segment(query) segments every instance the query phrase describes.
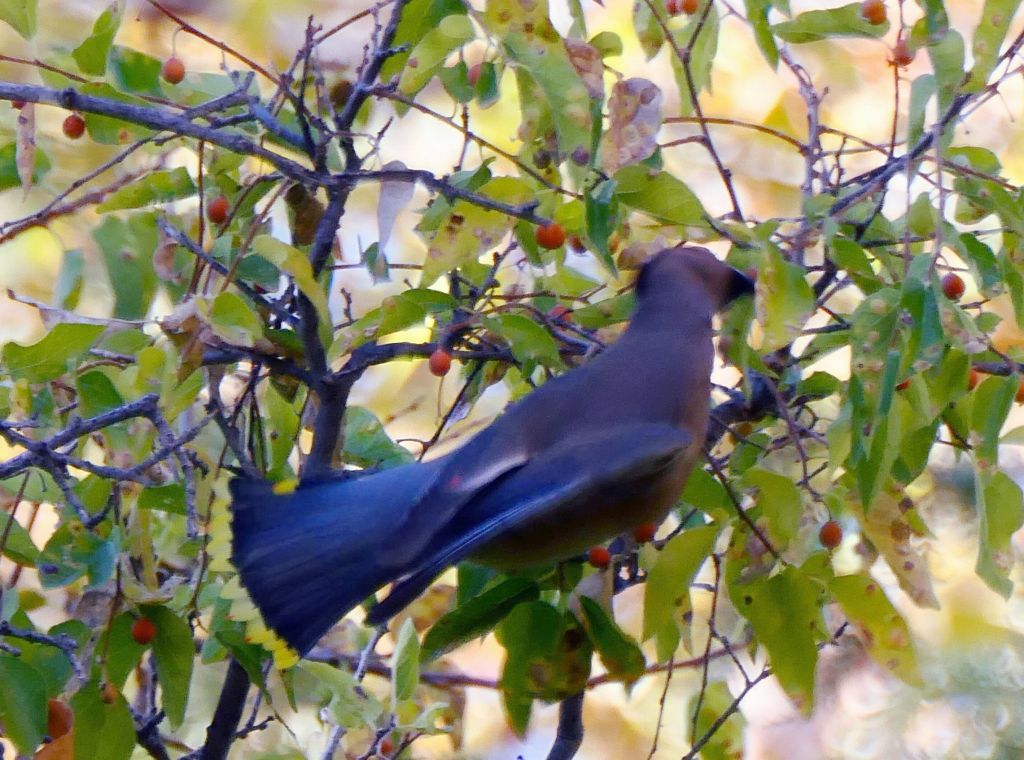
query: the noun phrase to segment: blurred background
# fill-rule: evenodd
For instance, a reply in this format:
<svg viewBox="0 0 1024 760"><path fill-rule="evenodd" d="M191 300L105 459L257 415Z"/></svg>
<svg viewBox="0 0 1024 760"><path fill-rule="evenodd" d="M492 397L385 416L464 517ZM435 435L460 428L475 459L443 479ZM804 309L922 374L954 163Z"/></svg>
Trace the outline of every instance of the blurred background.
<svg viewBox="0 0 1024 760"><path fill-rule="evenodd" d="M1024 598L1020 561L1024 538L1015 545L1017 591L1007 602L975 577L976 538L971 471L951 457L939 458L912 495L935 537L922 543L941 608L922 610L899 590L885 564L876 564L876 575L911 624L926 680L914 688L889 678L856 647L826 649L819 668L817 702L806 718L771 679L756 687L741 704L747 726L733 754L750 758L1024 758ZM806 133L804 102L792 75L769 68L730 2L716 2L723 26L709 93L701 98L706 115L734 122L711 127L719 154L734 176L744 209L758 218L798 218L804 159L784 140L740 126L753 123L799 137ZM886 148L896 119L905 121L908 86L895 103L894 76L910 80L930 67L925 55L899 71L890 66L900 4L889 2L893 30L883 41L843 40L793 46L790 51L822 94L821 122ZM96 276L86 278L78 311L103 318L110 314L111 286L89 233L89 214L58 219L0 244L0 341L33 342L44 329L38 310L8 297L5 290L46 303L51 302L65 252L79 248ZM665 675L643 677L630 692L614 682L592 689L585 704L586 738L579 758L643 758L650 751L664 697L663 725L654 758L682 757L701 671L679 667L663 697ZM285 68L303 40L308 17L327 29L369 7L366 3L317 0L166 0L164 7L271 70ZM544 758L553 738L558 707L538 709L524 740L508 732L496 689L467 687L459 748L446 736L417 740L412 755L418 758ZM428 438L457 387L438 383L420 362L387 364L366 374L352 398L388 422L392 435ZM61 136L62 109L37 107L37 135L54 168L25 198L20 187L0 193L0 224L28 215L117 150L84 140L72 143ZM176 54L192 72L241 67L213 46L185 32L146 3L132 1L117 41L161 58ZM1024 176L1024 93L1016 76L966 122L970 143L992 149L1004 164L1003 176L1016 186ZM646 62L632 31L632 2L584 0L590 33L619 32L625 51L611 63L623 74L648 78L662 86L666 117L679 111L667 50ZM394 124L377 163L401 158L408 166L446 173L458 162L464 146L459 132L413 111ZM97 0L40 0L39 35L31 45L0 24L0 48L7 57L34 59L37 50L78 44L106 4ZM246 740L249 757L315 757L326 739L314 714L293 715L282 698L278 704L288 730L276 724ZM713 215L729 210L721 181L702 146L684 143L664 150L666 166L690 185ZM340 231L343 261L358 263L358 251L376 237L377 188L366 184L354 193ZM484 110L469 106L473 129L501 147L515 151L519 108L511 76L505 75L500 102ZM364 17L333 37L321 65L340 77L358 66L373 20ZM356 316L402 288L401 277L374 286L362 267L337 271L333 292L350 291ZM185 742L199 743L220 684L220 669L197 668ZM461 648L448 662L451 669L492 682L500 675L502 650L490 639ZM424 248L408 217L400 216L387 251L392 263L421 260ZM630 634L640 635L642 598L637 588L616 598L617 619ZM951 23L969 39L982 11L982 1L948 1ZM506 400L496 391L453 430L455 436L499 411ZM34 67L0 59L0 79L39 83ZM837 568L856 564L859 539L852 526L835 560ZM1000 463L1024 483L1020 446L1006 445ZM0 102L0 142L14 141L15 111ZM692 124L668 124L659 135L662 145L696 134ZM40 545L53 529L52 511L43 509L31 525ZM895 182L886 202L897 213L907 202L906 188ZM168 158L172 164L195 167L196 153L182 147ZM366 130L372 132L394 114L385 104L375 109ZM1020 331L1006 327L998 336L1003 348L1024 343ZM569 24L567 8L552 0L552 19L563 32ZM434 108L452 117L450 102L435 82ZM468 64L484 58L488 52L482 44L464 51ZM793 13L834 4L793 1ZM902 5L908 24L921 15L916 3ZM743 631L719 620L719 629L739 639ZM703 652L702 631L696 626L693 657ZM844 355L831 356L831 371L842 374ZM422 208L428 196L420 188L409 209ZM713 666L731 674L736 666L724 658ZM876 165L879 157L868 150L863 166ZM274 217L274 225L286 225L283 208ZM825 138L836 148L844 138L834 134ZM1018 408L1009 427L1024 423ZM33 614L43 625L46 608ZM0 460L11 454L0 442ZM1010 37L1023 26L1016 17ZM53 623L65 614L56 607Z"/></svg>

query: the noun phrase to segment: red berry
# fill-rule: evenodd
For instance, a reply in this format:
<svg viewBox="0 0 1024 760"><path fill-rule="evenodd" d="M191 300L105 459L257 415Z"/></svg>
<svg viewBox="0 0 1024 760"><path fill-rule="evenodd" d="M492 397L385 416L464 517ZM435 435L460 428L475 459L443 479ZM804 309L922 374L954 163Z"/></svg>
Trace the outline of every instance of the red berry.
<svg viewBox="0 0 1024 760"><path fill-rule="evenodd" d="M980 372L972 368L969 373L967 384L968 388L972 390L978 386L983 379L983 373Z"/></svg>
<svg viewBox="0 0 1024 760"><path fill-rule="evenodd" d="M482 72L482 64L480 63L474 64L468 69L467 78L470 85L475 87L479 80Z"/></svg>
<svg viewBox="0 0 1024 760"><path fill-rule="evenodd" d="M1017 403L1024 403L1024 380L1022 380L1015 395L1015 399Z"/></svg>
<svg viewBox="0 0 1024 760"><path fill-rule="evenodd" d="M62 127L63 133L70 139L78 139L84 134L85 128L85 123L83 118L77 114L70 114L64 121Z"/></svg>
<svg viewBox="0 0 1024 760"><path fill-rule="evenodd" d="M680 0L679 7L682 12L690 15L694 14L698 9L700 5L700 0Z"/></svg>
<svg viewBox="0 0 1024 760"><path fill-rule="evenodd" d="M429 371L434 375L438 377L442 377L447 374L450 370L452 362L452 357L448 352L441 348L437 348L430 356L428 361Z"/></svg>
<svg viewBox="0 0 1024 760"><path fill-rule="evenodd" d="M887 20L887 13L885 3L881 0L864 0L861 6L860 15L872 25L881 25Z"/></svg>
<svg viewBox="0 0 1024 760"><path fill-rule="evenodd" d="M965 291L965 284L962 278L957 274L952 271L943 276L941 283L942 290L946 297L952 300L959 300L963 295Z"/></svg>
<svg viewBox="0 0 1024 760"><path fill-rule="evenodd" d="M674 16L680 13L680 4L679 0L666 0L665 9L666 7L666 13L670 16Z"/></svg>
<svg viewBox="0 0 1024 760"><path fill-rule="evenodd" d="M819 539L822 545L828 550L832 550L839 546L842 541L843 535L842 527L837 520L829 520L822 525L819 532Z"/></svg>
<svg viewBox="0 0 1024 760"><path fill-rule="evenodd" d="M907 389L910 385L910 380L909 378L905 380L898 383L895 387L897 391L902 391Z"/></svg>
<svg viewBox="0 0 1024 760"><path fill-rule="evenodd" d="M915 52L910 50L908 45L905 39L899 39L893 49L893 64L899 67L906 67L915 59Z"/></svg>
<svg viewBox="0 0 1024 760"><path fill-rule="evenodd" d="M20 100L12 100L10 102L12 107L19 110L26 105L26 101Z"/></svg>
<svg viewBox="0 0 1024 760"><path fill-rule="evenodd" d="M636 527L633 532L633 536L636 542L640 544L646 543L652 540L657 532L658 526L655 522L648 522Z"/></svg>
<svg viewBox="0 0 1024 760"><path fill-rule="evenodd" d="M147 617L140 617L133 622L131 629L131 636L139 645L147 645L155 638L157 631L155 623Z"/></svg>
<svg viewBox="0 0 1024 760"><path fill-rule="evenodd" d="M184 64L179 58L172 56L165 61L161 70L161 75L164 80L171 84L178 84L183 80L186 72Z"/></svg>
<svg viewBox="0 0 1024 760"><path fill-rule="evenodd" d="M394 751L394 745L392 741L389 737L385 737L380 742L378 748L380 755L388 756Z"/></svg>
<svg viewBox="0 0 1024 760"><path fill-rule="evenodd" d="M230 205L228 199L222 195L211 200L207 206L207 217L213 224L222 224L226 221Z"/></svg>
<svg viewBox="0 0 1024 760"><path fill-rule="evenodd" d="M600 546L595 546L588 551L588 562L594 567L600 569L607 568L611 562L611 553L606 547Z"/></svg>
<svg viewBox="0 0 1024 760"><path fill-rule="evenodd" d="M556 249L560 247L565 243L566 235L564 228L559 224L554 222L549 224L538 227L535 233L537 243L542 247L548 249Z"/></svg>

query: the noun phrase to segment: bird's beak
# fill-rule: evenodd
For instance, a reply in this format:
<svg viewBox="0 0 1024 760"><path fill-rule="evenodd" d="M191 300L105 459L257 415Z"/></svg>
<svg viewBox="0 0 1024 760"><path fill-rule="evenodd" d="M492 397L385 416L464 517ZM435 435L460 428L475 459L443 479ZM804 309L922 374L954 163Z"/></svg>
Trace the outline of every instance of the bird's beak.
<svg viewBox="0 0 1024 760"><path fill-rule="evenodd" d="M738 270L733 269L731 279L727 289L724 305L729 303L738 298L745 295L753 295L755 291L755 282L753 278Z"/></svg>

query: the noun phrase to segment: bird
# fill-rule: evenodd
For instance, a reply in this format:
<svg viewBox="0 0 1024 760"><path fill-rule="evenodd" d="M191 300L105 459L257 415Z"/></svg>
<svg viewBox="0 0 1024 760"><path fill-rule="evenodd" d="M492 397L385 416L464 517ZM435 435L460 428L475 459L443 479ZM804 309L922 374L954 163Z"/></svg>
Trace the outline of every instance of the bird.
<svg viewBox="0 0 1024 760"><path fill-rule="evenodd" d="M232 560L241 582L269 628L302 656L343 616L391 582L389 595L369 608L365 623L379 626L411 602L445 569L468 558L509 572L567 558L649 522L660 523L676 502L702 451L708 427L713 359L713 315L736 298L754 291L753 281L700 246L680 245L657 252L643 264L635 282L636 305L627 328L616 341L589 361L547 381L512 405L460 448L433 460L403 464L367 475L335 474L301 481L291 492L257 478L239 477L231 480Z"/></svg>

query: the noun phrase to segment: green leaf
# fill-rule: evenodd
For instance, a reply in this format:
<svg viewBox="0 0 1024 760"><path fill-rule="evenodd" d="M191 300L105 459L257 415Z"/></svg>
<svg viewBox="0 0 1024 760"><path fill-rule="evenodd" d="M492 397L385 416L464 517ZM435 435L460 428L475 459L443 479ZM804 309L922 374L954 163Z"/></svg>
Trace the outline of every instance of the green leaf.
<svg viewBox="0 0 1024 760"><path fill-rule="evenodd" d="M8 24L22 37L27 40L34 36L37 26L37 8L38 0L0 0L0 19Z"/></svg>
<svg viewBox="0 0 1024 760"><path fill-rule="evenodd" d="M181 515L186 515L184 486L180 483L171 483L164 485L147 487L143 488L136 503L136 508L161 511Z"/></svg>
<svg viewBox="0 0 1024 760"><path fill-rule="evenodd" d="M497 317L483 319L483 323L486 328L500 335L508 341L512 352L516 359L521 362L535 361L549 367L560 368L563 364L559 354L557 344L549 332L531 319L520 314L499 314Z"/></svg>
<svg viewBox="0 0 1024 760"><path fill-rule="evenodd" d="M615 274L617 269L609 247L609 239L618 222L618 204L616 196L616 183L612 180L606 180L585 192L585 207L587 236L594 248L600 260L611 273Z"/></svg>
<svg viewBox="0 0 1024 760"><path fill-rule="evenodd" d="M427 32L413 50L402 72L398 86L399 91L412 99L433 77L441 68L449 54L473 38L474 32L471 22L464 14L453 14L444 18L433 28Z"/></svg>
<svg viewBox="0 0 1024 760"><path fill-rule="evenodd" d="M656 636L659 662L667 661L675 652L679 642L681 626L685 625L684 618L692 608L689 587L701 566L710 554L720 530L718 525L707 525L688 529L673 538L664 546L649 573L645 587L643 627L643 641Z"/></svg>
<svg viewBox="0 0 1024 760"><path fill-rule="evenodd" d="M800 526L803 510L800 490L789 476L785 476L764 469L757 468L746 471L743 483L757 489L756 503L763 517L768 522L769 536L775 546L784 549L795 538Z"/></svg>
<svg viewBox="0 0 1024 760"><path fill-rule="evenodd" d="M101 698L99 686L94 680L82 687L70 700L74 715L74 760L129 760L136 743L136 736L131 714L126 701L120 694L109 704Z"/></svg>
<svg viewBox="0 0 1024 760"><path fill-rule="evenodd" d="M579 599L588 632L602 663L612 677L631 685L645 673L646 661L638 643L625 633L597 601L582 595Z"/></svg>
<svg viewBox="0 0 1024 760"><path fill-rule="evenodd" d="M5 370L15 379L24 379L34 383L43 382L55 379L67 371L71 361L86 352L96 341L105 329L102 325L62 323L55 326L42 340L28 346L23 346L13 343L5 344L2 353L2 362Z"/></svg>
<svg viewBox="0 0 1024 760"><path fill-rule="evenodd" d="M162 688L162 705L172 726L181 726L187 703L195 653L192 631L188 623L168 608L160 606L145 606L141 611L155 623L157 633L152 643L153 654L158 678Z"/></svg>
<svg viewBox="0 0 1024 760"><path fill-rule="evenodd" d="M149 311L158 286L158 280L153 268L153 252L156 248L158 240L154 214L150 213L139 213L124 219L108 215L93 232L93 237L102 253L109 280L115 296L114 316L121 319L144 319Z"/></svg>
<svg viewBox="0 0 1024 760"><path fill-rule="evenodd" d="M108 57L108 79L119 91L160 96L163 91L160 82L160 74L163 62L147 54L114 44Z"/></svg>
<svg viewBox="0 0 1024 760"><path fill-rule="evenodd" d="M471 598L443 616L427 631L422 644L425 660L433 660L463 644L492 630L514 607L523 602L536 600L540 593L536 581L516 575Z"/></svg>
<svg viewBox="0 0 1024 760"><path fill-rule="evenodd" d="M300 425L300 416L293 403L288 400L272 385L266 387L265 408L269 423L267 427L268 446L271 453L270 473L275 474L285 467L289 456L294 448ZM388 438L388 445L395 446ZM345 432L346 442L349 434Z"/></svg>
<svg viewBox="0 0 1024 760"><path fill-rule="evenodd" d="M344 451L345 461L364 467L389 467L413 461L414 457L410 452L392 440L377 417L365 407L349 406L345 412Z"/></svg>
<svg viewBox="0 0 1024 760"><path fill-rule="evenodd" d="M413 699L419 680L420 643L412 619L407 617L398 635L393 656L392 684L393 704Z"/></svg>
<svg viewBox="0 0 1024 760"><path fill-rule="evenodd" d="M825 635L818 601L819 591L803 572L794 567L787 567L771 578L759 578L748 584L734 582L729 585L730 594L738 612L750 621L757 639L768 651L774 673L788 693L795 695L806 709L811 708L815 668L818 654L816 642Z"/></svg>
<svg viewBox="0 0 1024 760"><path fill-rule="evenodd" d="M36 670L43 679L48 697L56 698L62 693L73 674L72 666L64 651L44 643L33 643L22 640L8 640L21 650L20 661ZM92 632L85 624L77 620L67 620L50 628L46 633L51 637L63 634L71 637L80 647L90 640Z"/></svg>
<svg viewBox="0 0 1024 760"><path fill-rule="evenodd" d="M882 38L891 26L887 20L882 24L872 24L861 16L861 3L857 2L833 9L808 11L800 14L790 21L778 23L772 27L772 31L784 41L797 44L820 41L832 37L855 37Z"/></svg>
<svg viewBox="0 0 1024 760"><path fill-rule="evenodd" d="M772 4L771 0L745 0L746 12L746 17L753 31L755 40L765 59L772 68L776 68L779 58L779 51L773 34L768 21L768 12Z"/></svg>
<svg viewBox="0 0 1024 760"><path fill-rule="evenodd" d="M34 543L29 532L9 513L0 517L0 534L7 533L3 549L3 556L21 565L32 568L36 567L39 556L39 550Z"/></svg>
<svg viewBox="0 0 1024 760"><path fill-rule="evenodd" d="M1011 544L1012 535L1024 524L1024 501L1020 487L1003 472L988 472L979 467L975 467L975 490L976 506L979 517L979 553L975 570L988 586L1008 599L1012 593L1014 585L1009 576L1014 563L1013 550Z"/></svg>
<svg viewBox="0 0 1024 760"><path fill-rule="evenodd" d="M667 16L664 4L653 1L650 5L644 2L640 2L635 5L632 16L634 31L646 58L649 61L655 57L661 48L665 41L664 31L655 14L661 15L662 21L667 21Z"/></svg>
<svg viewBox="0 0 1024 760"><path fill-rule="evenodd" d="M442 220L430 243L419 283L420 288L427 287L443 274L455 268L476 260L480 255L498 244L512 228L514 220L502 212L486 209L466 201L461 200L455 202ZM483 184L476 192L497 201L512 205L519 205L534 197L534 190L523 180L512 177L496 177Z"/></svg>
<svg viewBox="0 0 1024 760"><path fill-rule="evenodd" d="M290 275L299 289L315 305L323 329L329 330L332 323L324 290L314 276L309 260L300 250L268 235L259 235L253 241L252 250L273 264L281 271Z"/></svg>
<svg viewBox="0 0 1024 760"><path fill-rule="evenodd" d="M3 651L0 655L0 683L4 684L0 691L0 712L6 736L14 743L21 755L32 755L41 742L46 730L47 710L47 700L44 680L36 669Z"/></svg>
<svg viewBox="0 0 1024 760"><path fill-rule="evenodd" d="M763 248L756 286L758 296L755 301L759 319L764 329L762 352L769 352L786 345L801 332L814 307L814 294L806 280L803 268L786 260L775 246L769 244Z"/></svg>
<svg viewBox="0 0 1024 760"><path fill-rule="evenodd" d="M174 169L153 172L114 192L96 208L100 212L138 208L156 203L165 203L193 196L197 193L197 189L187 169L180 167Z"/></svg>
<svg viewBox="0 0 1024 760"><path fill-rule="evenodd" d="M506 649L507 655L501 678L503 697L510 724L517 733L522 734L526 730L533 698L557 700L577 693L584 687L589 676L592 651L589 639L572 615L561 613L545 601L524 602L513 609L496 631L497 640Z"/></svg>
<svg viewBox="0 0 1024 760"><path fill-rule="evenodd" d="M927 47L936 79L940 114L944 114L961 89L964 77L964 44L962 36L953 29L948 29L937 43ZM942 147L948 145L954 132L950 128L943 136Z"/></svg>
<svg viewBox="0 0 1024 760"><path fill-rule="evenodd" d="M848 575L834 578L830 585L830 590L850 622L867 632L863 639L870 655L887 671L910 684L919 684L920 680L912 638L907 625L889 600L877 581L867 575Z"/></svg>
<svg viewBox="0 0 1024 760"><path fill-rule="evenodd" d="M984 87L998 60L1001 45L1010 28L1010 24L1020 4L1020 0L986 0L979 22L973 33L972 53L974 64L964 88L968 92L980 92Z"/></svg>
<svg viewBox="0 0 1024 760"><path fill-rule="evenodd" d="M105 74L109 52L121 22L121 18L123 10L122 3L115 0L99 17L93 27L91 35L70 53L83 73L94 76L101 76Z"/></svg>
<svg viewBox="0 0 1024 760"><path fill-rule="evenodd" d="M147 647L136 642L131 634L131 628L137 616L127 612L123 612L116 617L110 626L106 646L107 654L105 676L108 681L119 689L123 688L128 677L140 661Z"/></svg>
<svg viewBox="0 0 1024 760"><path fill-rule="evenodd" d="M14 142L0 147L0 191L21 186L21 181L18 175L16 160L17 147ZM32 183L37 186L51 169L51 162L43 150L37 145L34 155L34 165L32 177Z"/></svg>
<svg viewBox="0 0 1024 760"><path fill-rule="evenodd" d="M80 249L67 249L64 253L58 278L55 284L52 302L57 308L72 310L76 308L81 294L85 264L84 255Z"/></svg>
<svg viewBox="0 0 1024 760"><path fill-rule="evenodd" d="M706 212L695 194L680 180L666 172L654 170L642 164L625 167L617 172L614 177L616 185L615 193L618 200L624 205L646 213L654 219L663 223L694 226L705 226Z"/></svg>
<svg viewBox="0 0 1024 760"><path fill-rule="evenodd" d="M1013 404L1015 396L1021 384L1020 376L1016 374L1004 377L989 376L975 389L973 402L971 428L981 436L976 450L979 466L987 467L998 465L998 455L999 434Z"/></svg>
<svg viewBox="0 0 1024 760"><path fill-rule="evenodd" d="M218 294L208 308L207 318L215 334L230 344L251 347L263 336L263 323L245 300L235 292L225 291ZM209 302L197 300L197 306L204 305ZM204 310L201 306L200 311Z"/></svg>
<svg viewBox="0 0 1024 760"><path fill-rule="evenodd" d="M412 0L404 7L391 48L397 52L387 58L381 67L380 81L385 82L402 74L412 50L416 47L427 33L438 26L443 19L453 14L466 13L466 7L461 0Z"/></svg>
<svg viewBox="0 0 1024 760"><path fill-rule="evenodd" d="M383 706L373 695L362 690L351 673L327 664L303 660L298 667L318 681L331 696L327 708L334 722L341 726L348 728L376 727L377 720L383 713Z"/></svg>
<svg viewBox="0 0 1024 760"><path fill-rule="evenodd" d="M76 383L79 396L79 411L83 416L91 417L115 408L123 404L124 400L110 379L102 370L91 370L78 376Z"/></svg>
<svg viewBox="0 0 1024 760"><path fill-rule="evenodd" d="M583 81L570 60L563 41L550 20L547 0L536 0L525 4L517 0L491 0L482 19L489 32L502 43L507 57L536 84L537 94L543 101L556 134L558 155L572 157L575 165L584 166L592 159L592 132L591 100ZM533 89L520 81L520 96Z"/></svg>

